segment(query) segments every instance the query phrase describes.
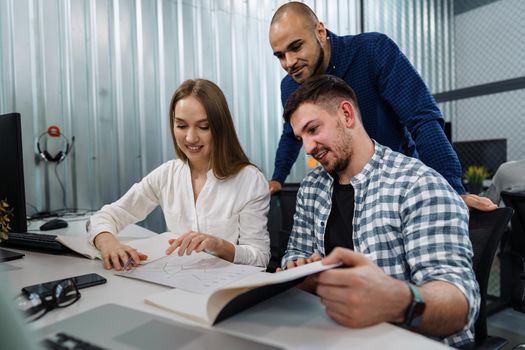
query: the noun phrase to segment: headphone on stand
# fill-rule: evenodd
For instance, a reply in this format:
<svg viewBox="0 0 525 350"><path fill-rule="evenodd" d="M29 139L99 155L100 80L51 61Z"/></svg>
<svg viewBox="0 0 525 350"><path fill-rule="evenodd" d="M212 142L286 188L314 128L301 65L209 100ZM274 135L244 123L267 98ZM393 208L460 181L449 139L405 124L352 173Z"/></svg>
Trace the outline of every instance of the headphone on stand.
<svg viewBox="0 0 525 350"><path fill-rule="evenodd" d="M59 127L55 125L50 125L47 130L40 134L38 138L36 143L37 151L38 155L46 162L55 162L60 163L65 159L72 149L74 144L75 139L73 135L71 144L68 139L61 132ZM65 142L65 147L54 155L50 154L46 149L42 149L40 142L43 137L63 138Z"/></svg>

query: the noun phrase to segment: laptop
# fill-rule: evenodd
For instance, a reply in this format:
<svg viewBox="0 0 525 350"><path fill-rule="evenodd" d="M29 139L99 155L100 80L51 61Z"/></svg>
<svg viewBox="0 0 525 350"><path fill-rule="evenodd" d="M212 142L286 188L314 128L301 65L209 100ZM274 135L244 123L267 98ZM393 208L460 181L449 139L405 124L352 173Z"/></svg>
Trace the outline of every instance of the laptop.
<svg viewBox="0 0 525 350"><path fill-rule="evenodd" d="M41 341L54 341L61 337L69 337L87 342L95 348L108 349L146 349L150 350L173 349L237 349L268 350L283 349L272 345L266 344L213 330L179 323L144 312L114 304L105 304L43 328L39 332ZM47 348L53 348L47 344Z"/></svg>

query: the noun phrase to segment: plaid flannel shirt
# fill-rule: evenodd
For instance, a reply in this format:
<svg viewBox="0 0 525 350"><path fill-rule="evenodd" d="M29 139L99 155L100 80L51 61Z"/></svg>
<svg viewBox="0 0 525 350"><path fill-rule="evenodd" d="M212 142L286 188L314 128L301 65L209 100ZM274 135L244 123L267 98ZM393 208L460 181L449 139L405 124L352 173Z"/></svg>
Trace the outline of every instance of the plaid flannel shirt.
<svg viewBox="0 0 525 350"><path fill-rule="evenodd" d="M472 248L468 234L468 210L463 201L442 176L416 159L405 156L375 142L375 153L361 172L351 179L355 192L355 206L353 220L353 236L354 250L364 254L392 277L419 285L434 280L446 281L454 285L465 295L469 305L468 322L462 331L440 340L449 345L458 346L473 341L473 327L478 315L480 298L479 287L472 269ZM333 185L333 179L323 168L319 167L309 173L302 183L298 193L294 223L286 253L282 261L283 268L289 260L310 256L316 252L324 256L324 237L326 224L330 214Z"/></svg>

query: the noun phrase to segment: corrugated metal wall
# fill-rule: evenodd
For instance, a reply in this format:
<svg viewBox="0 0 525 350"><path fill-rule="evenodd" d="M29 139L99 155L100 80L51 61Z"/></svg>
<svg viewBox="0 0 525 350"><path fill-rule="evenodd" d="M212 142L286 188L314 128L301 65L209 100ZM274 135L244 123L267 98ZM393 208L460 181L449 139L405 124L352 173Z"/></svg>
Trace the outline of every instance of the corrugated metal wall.
<svg viewBox="0 0 525 350"><path fill-rule="evenodd" d="M433 94L455 88L454 51L454 0L364 0L364 31L375 31L387 34L398 44L402 51L414 65ZM454 110L454 104L440 105L445 119L449 121Z"/></svg>
<svg viewBox="0 0 525 350"><path fill-rule="evenodd" d="M172 93L185 78L203 77L215 81L224 91L233 113L238 134L247 154L269 177L272 172L276 146L282 129L279 84L284 73L273 56L268 41L268 25L272 14L283 1L264 0L135 0L0 0L0 114L15 111L22 113L27 201L39 210L62 208L62 196L53 165L40 162L35 155L35 138L51 124L59 124L66 136L76 138L73 152L56 170L66 187L68 208L97 208L118 198L133 184L158 165L174 156L168 125L167 110ZM364 0L365 30L382 31L392 36L415 65L435 92L447 89L453 76L447 69L453 62L448 52L450 0L403 1L383 0ZM360 31L360 0L306 1L328 28L338 34L354 34ZM305 159L301 156L288 181L300 181L306 172ZM158 216L148 226L154 229L162 229ZM49 142L48 148L54 153L61 146Z"/></svg>

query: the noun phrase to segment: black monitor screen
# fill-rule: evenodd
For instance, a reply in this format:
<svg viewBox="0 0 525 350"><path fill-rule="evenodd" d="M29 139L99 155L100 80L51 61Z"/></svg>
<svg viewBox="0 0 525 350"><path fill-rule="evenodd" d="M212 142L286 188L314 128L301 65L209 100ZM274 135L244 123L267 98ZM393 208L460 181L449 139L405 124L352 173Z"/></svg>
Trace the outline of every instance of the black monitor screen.
<svg viewBox="0 0 525 350"><path fill-rule="evenodd" d="M480 140L470 141L454 142L453 145L459 159L464 172L469 166L485 166L489 172L491 177L493 176L501 164L507 161L507 139L491 139L489 140Z"/></svg>
<svg viewBox="0 0 525 350"><path fill-rule="evenodd" d="M0 115L0 165L0 199L6 200L13 211L14 216L11 220L11 232L23 232L27 231L25 195L23 165L22 139L21 136L21 121L20 114L16 113L10 113L12 114Z"/></svg>

